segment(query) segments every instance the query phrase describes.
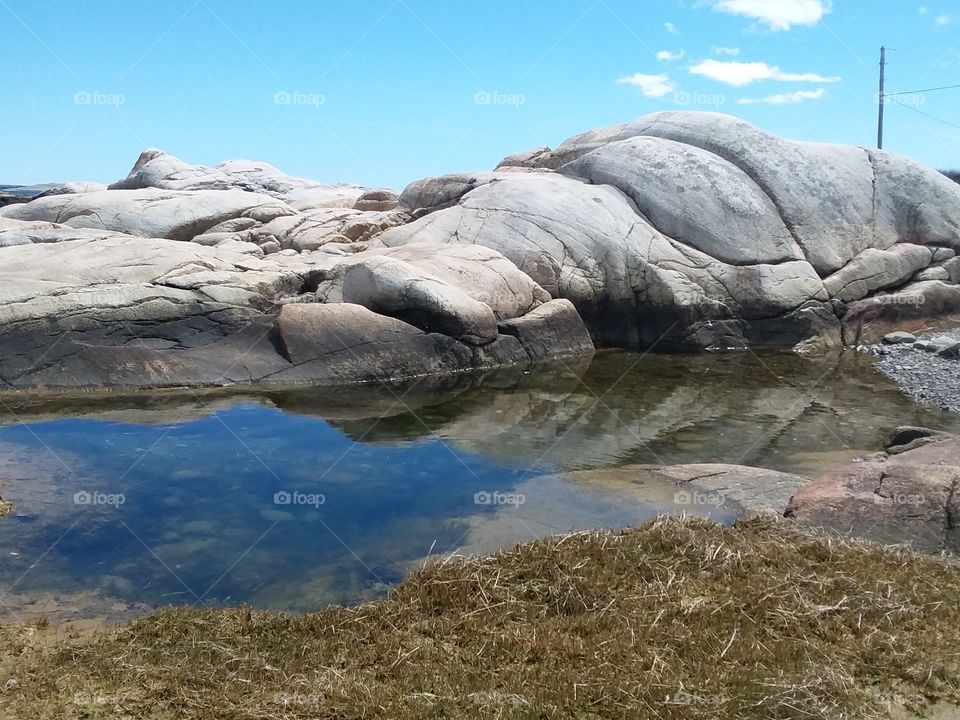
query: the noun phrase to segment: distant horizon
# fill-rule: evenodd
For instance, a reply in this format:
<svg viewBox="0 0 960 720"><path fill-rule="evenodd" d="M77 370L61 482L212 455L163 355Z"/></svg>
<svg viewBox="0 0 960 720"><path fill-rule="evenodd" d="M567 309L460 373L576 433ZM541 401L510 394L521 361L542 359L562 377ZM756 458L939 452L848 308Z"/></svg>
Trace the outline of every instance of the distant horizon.
<svg viewBox="0 0 960 720"><path fill-rule="evenodd" d="M5 133L0 140L0 184L18 185L73 181L115 182L124 176L143 149L157 147L190 163L211 166L230 158L267 162L293 176L399 190L418 178L452 172L489 171L506 155L543 145L555 147L570 135L664 110L705 110L734 115L782 138L874 147L876 143L879 47L888 46L887 92L901 94L887 104L885 149L913 157L941 171L960 167L960 91L956 86L960 67L960 8L955 0L904 4L881 11L861 0L666 0L639 9L631 0L570 0L547 11L535 3L492 0L484 4L451 6L427 0L370 0L362 6L290 2L235 7L224 0L179 0L135 7L113 0L88 8L62 1L0 0L0 58L11 71L5 79Z"/></svg>

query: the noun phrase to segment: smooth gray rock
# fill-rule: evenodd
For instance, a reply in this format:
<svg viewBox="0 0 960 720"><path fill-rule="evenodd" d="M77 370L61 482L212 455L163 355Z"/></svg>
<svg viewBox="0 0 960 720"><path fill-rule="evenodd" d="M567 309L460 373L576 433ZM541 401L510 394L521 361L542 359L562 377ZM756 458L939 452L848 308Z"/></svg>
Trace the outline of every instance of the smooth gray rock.
<svg viewBox="0 0 960 720"><path fill-rule="evenodd" d="M368 252L337 262L318 284L317 297L321 302L344 302L362 305L381 314L402 319L425 331L441 332L473 345L482 345L497 339L497 319L515 317L529 311L550 297L497 252L484 248L454 248L424 244L414 244L403 248Z"/></svg>
<svg viewBox="0 0 960 720"><path fill-rule="evenodd" d="M329 185L286 175L267 163L232 160L213 167L191 165L158 150L143 153L128 177L109 188L81 187L0 208L0 336L11 351L0 357L0 380L12 386L76 386L114 381L144 386L181 380L187 384L334 377L320 369L320 357L296 367L280 351L279 317L286 306L325 302L362 306L379 318L367 327L398 321L454 351L438 372L525 362L592 350L592 344L663 350L797 347L800 352L818 352L911 322L960 312L960 186L910 159L870 149L783 141L728 115L685 112L658 113L572 137L554 150L539 148L506 158L496 172L464 173L416 181L398 197L389 191ZM238 348L242 339L253 349L238 370L216 348ZM422 340L416 340L409 368L429 367ZM47 355L43 344L58 333L64 337ZM317 310L298 311L313 328Z"/></svg>
<svg viewBox="0 0 960 720"><path fill-rule="evenodd" d="M879 289L901 286L919 270L928 266L932 260L932 251L928 248L911 244L898 244L887 250L872 248L866 249L837 272L825 279L824 284L831 297L847 302L859 300Z"/></svg>
<svg viewBox="0 0 960 720"><path fill-rule="evenodd" d="M956 342L938 351L937 354L941 357L949 359L956 359L960 358L960 342Z"/></svg>
<svg viewBox="0 0 960 720"><path fill-rule="evenodd" d="M391 190L380 189L366 191L358 197L353 206L355 209L363 211L387 211L395 209L399 204L399 197Z"/></svg>
<svg viewBox="0 0 960 720"><path fill-rule="evenodd" d="M498 327L499 333L516 339L526 352L532 362L542 362L559 357L579 356L593 353L593 344L589 334L573 304L569 300L559 299L550 301L523 315L512 318L500 323Z"/></svg>
<svg viewBox="0 0 960 720"><path fill-rule="evenodd" d="M290 304L282 306L277 323L281 351L296 368L311 363L325 379L349 382L358 378L386 380L401 377L411 377L458 369L468 365L472 354L464 345L442 334L430 334L399 320L378 314L362 306L346 303L330 304Z"/></svg>
<svg viewBox="0 0 960 720"><path fill-rule="evenodd" d="M298 211L324 207L351 207L367 188L346 184L330 185L311 180L289 176L267 163L244 160L225 161L214 167L190 164L164 151L150 148L141 154L127 177L110 185L109 189L132 189L155 188L169 190L223 190L236 189L269 196L283 201Z"/></svg>
<svg viewBox="0 0 960 720"><path fill-rule="evenodd" d="M501 252L554 297L572 300L598 343L632 347L693 348L794 344L823 330L823 323L837 325L833 312L824 312L813 328L802 318L807 301L828 299L821 280L807 263L802 261L732 266L663 235L638 214L634 205L621 191L608 185L592 185L554 173L490 178L462 197L457 205L384 232L374 242L392 247L422 241L483 245ZM779 333L771 333L762 321L788 315ZM446 196L442 190L443 179L438 179L426 202ZM461 177L454 176L452 193L462 189Z"/></svg>
<svg viewBox="0 0 960 720"><path fill-rule="evenodd" d="M225 242L212 247L164 239L114 234L59 243L32 243L4 248L0 270L0 348L0 386L11 388L167 387L267 382L356 382L506 365L531 366L531 353L511 335L498 335L497 317L519 318L550 297L499 254L485 248L429 247L418 255L424 266L451 282L463 282L480 300L474 299L439 277L430 280L442 287L450 318L458 319L453 299L459 298L483 317L483 341L498 345L498 354L477 353L472 345L444 333L429 333L394 318L362 308L370 322L351 325L352 336L370 363L345 363L329 332L310 341L328 348L302 364L291 359L284 349L279 319L299 297L313 301L319 278L340 263L351 263L359 256L318 254L252 256L241 246L260 248L245 242ZM559 337L545 326L541 340L528 333L529 343L540 342L541 358L593 352L592 343L573 345L588 334L576 312L567 318L566 335ZM282 328L291 347L307 342L317 326L314 317L337 318L347 325L360 315L300 309L305 326L296 333L288 320ZM379 260L406 267L415 279L426 273L415 265L416 247L373 254L373 268ZM384 329L394 329L406 338L385 356L374 348L385 341ZM446 331L477 342L476 330L445 326ZM310 307L348 307L344 304L324 306L314 303Z"/></svg>
<svg viewBox="0 0 960 720"><path fill-rule="evenodd" d="M803 253L778 214L776 206L742 170L719 157L699 148L668 140L640 136L603 146L562 168L561 173L586 180L592 184L616 187L632 200L640 215L664 235L724 263L732 265L770 264L804 259Z"/></svg>
<svg viewBox="0 0 960 720"><path fill-rule="evenodd" d="M888 345L907 344L917 343L917 338L913 334L905 332L895 332L887 335L883 338L883 343Z"/></svg>
<svg viewBox="0 0 960 720"><path fill-rule="evenodd" d="M11 204L29 202L41 197L64 194L71 194L89 192L106 189L106 186L99 183L89 182L70 182L66 183L54 183L26 186L20 186L0 185L0 207Z"/></svg>
<svg viewBox="0 0 960 720"><path fill-rule="evenodd" d="M536 167L546 154L551 152L550 148L546 146L541 146L525 151L512 154L507 156L498 164L496 169L519 167L525 168Z"/></svg>
<svg viewBox="0 0 960 720"><path fill-rule="evenodd" d="M171 191L148 188L139 190L109 190L79 194L44 197L28 203L0 208L0 216L19 220L52 222L70 227L112 231L134 236L188 240L227 220L242 217L264 222L277 217L294 214L293 210L284 203L267 196L236 190Z"/></svg>
<svg viewBox="0 0 960 720"><path fill-rule="evenodd" d="M727 115L683 111L656 113L625 124L592 130L567 140L555 150L541 148L506 158L493 173L459 174L416 181L401 193L401 205L416 221L387 231L374 241L391 246L421 241L484 245L499 250L555 297L572 300L598 342L628 347L680 349L797 345L822 335L830 346L840 342L838 307L844 330L856 335L864 324L892 322L959 311L954 255L960 243L960 189L938 173L902 156L861 148L785 141Z"/></svg>
<svg viewBox="0 0 960 720"><path fill-rule="evenodd" d="M952 280L950 272L944 266L936 266L934 267L929 267L917 273L913 278L914 281L928 281L933 280L950 282Z"/></svg>

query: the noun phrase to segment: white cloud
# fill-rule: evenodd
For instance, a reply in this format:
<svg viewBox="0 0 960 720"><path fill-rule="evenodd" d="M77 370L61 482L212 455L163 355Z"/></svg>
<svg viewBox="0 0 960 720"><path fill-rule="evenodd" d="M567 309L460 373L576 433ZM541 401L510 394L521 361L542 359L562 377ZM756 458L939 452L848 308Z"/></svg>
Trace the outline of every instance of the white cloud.
<svg viewBox="0 0 960 720"><path fill-rule="evenodd" d="M827 83L840 82L840 77L827 77L812 73L786 73L777 66L772 66L762 62L755 62L747 63L735 61L720 61L709 59L691 66L689 70L692 74L701 75L722 83L737 87L745 86L758 81L771 80L782 82L800 82Z"/></svg>
<svg viewBox="0 0 960 720"><path fill-rule="evenodd" d="M952 22L951 17L945 14L940 14L935 20L934 25L937 27L941 27L949 25Z"/></svg>
<svg viewBox="0 0 960 720"><path fill-rule="evenodd" d="M817 100L822 99L825 95L825 90L821 88L813 91L798 91L790 93L777 94L763 98L744 98L737 100L738 104L746 105L757 104L783 105L790 104L795 104L811 100Z"/></svg>
<svg viewBox="0 0 960 720"><path fill-rule="evenodd" d="M615 81L619 84L626 84L638 88L645 96L653 98L658 98L674 92L675 88L666 74L651 75L639 73L633 75L620 78Z"/></svg>
<svg viewBox="0 0 960 720"><path fill-rule="evenodd" d="M672 22L665 22L664 26L669 33L676 35L680 34L678 29L676 27Z"/></svg>
<svg viewBox="0 0 960 720"><path fill-rule="evenodd" d="M663 50L656 53L657 60L667 62L679 61L685 57L685 52L681 50L677 52L672 52L667 50Z"/></svg>
<svg viewBox="0 0 960 720"><path fill-rule="evenodd" d="M758 21L774 31L789 30L793 25L814 26L832 9L831 0L710 0L714 10L748 17Z"/></svg>
<svg viewBox="0 0 960 720"><path fill-rule="evenodd" d="M712 50L713 54L721 56L729 56L734 57L739 56L741 50L737 47L712 46Z"/></svg>
<svg viewBox="0 0 960 720"><path fill-rule="evenodd" d="M922 15L924 15L928 14L929 10L926 6L920 6L918 9L918 13Z"/></svg>

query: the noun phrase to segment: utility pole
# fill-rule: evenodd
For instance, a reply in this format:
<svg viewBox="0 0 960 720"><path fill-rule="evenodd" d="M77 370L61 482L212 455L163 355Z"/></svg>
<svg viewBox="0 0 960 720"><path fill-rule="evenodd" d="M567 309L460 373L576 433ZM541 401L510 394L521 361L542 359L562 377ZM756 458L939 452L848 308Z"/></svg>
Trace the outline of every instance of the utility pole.
<svg viewBox="0 0 960 720"><path fill-rule="evenodd" d="M878 132L878 149L883 149L884 110L885 108L885 77L886 55L886 48L882 45L880 59L880 70L879 93L878 97L879 103Z"/></svg>

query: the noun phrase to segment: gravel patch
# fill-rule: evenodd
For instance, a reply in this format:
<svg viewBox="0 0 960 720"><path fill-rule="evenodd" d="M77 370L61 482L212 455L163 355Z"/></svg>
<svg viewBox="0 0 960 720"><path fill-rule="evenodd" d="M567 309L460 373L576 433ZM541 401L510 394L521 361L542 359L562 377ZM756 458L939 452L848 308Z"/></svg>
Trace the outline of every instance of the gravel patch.
<svg viewBox="0 0 960 720"><path fill-rule="evenodd" d="M920 402L951 412L960 413L960 360L944 358L917 348L910 344L868 346L864 350L878 358L877 369L896 382L903 392ZM960 327L949 331L921 336L920 341L928 341L937 338L948 338L960 342Z"/></svg>

